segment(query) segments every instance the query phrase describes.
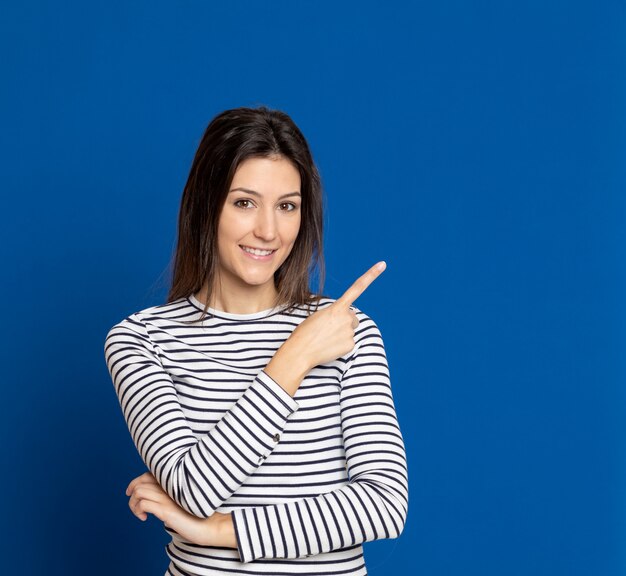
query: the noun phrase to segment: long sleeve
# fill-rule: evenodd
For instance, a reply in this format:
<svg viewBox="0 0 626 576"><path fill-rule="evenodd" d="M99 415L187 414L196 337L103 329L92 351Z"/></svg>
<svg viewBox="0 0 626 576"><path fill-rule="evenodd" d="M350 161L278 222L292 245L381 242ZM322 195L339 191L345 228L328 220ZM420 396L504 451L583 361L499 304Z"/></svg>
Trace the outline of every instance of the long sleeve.
<svg viewBox="0 0 626 576"><path fill-rule="evenodd" d="M107 335L104 349L106 361L124 416L134 442L145 464L168 494L187 511L199 517L208 517L232 495L261 464L277 445L280 435L289 416L300 406L288 393L261 370L246 390L210 431L198 438L193 432L183 412L172 377L165 370L144 323L135 315L131 315L111 329Z"/></svg>
<svg viewBox="0 0 626 576"><path fill-rule="evenodd" d="M271 505L236 509L232 512L241 562L249 562L261 558L299 558L345 548L378 539L398 537L403 530L408 512L408 474L404 444L396 415L391 391L388 365L380 330L368 316L359 314L361 322L356 335L355 350L349 360L343 376L340 396L342 429L349 482L338 489L312 497Z"/></svg>

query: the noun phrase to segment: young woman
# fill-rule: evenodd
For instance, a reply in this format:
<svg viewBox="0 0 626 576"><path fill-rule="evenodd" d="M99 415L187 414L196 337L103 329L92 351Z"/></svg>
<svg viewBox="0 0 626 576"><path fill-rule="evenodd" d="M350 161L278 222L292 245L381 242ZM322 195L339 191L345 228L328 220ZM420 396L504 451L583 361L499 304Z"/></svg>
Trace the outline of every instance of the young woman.
<svg viewBox="0 0 626 576"><path fill-rule="evenodd" d="M365 575L362 542L400 536L408 511L408 484L405 448L395 413L383 340L374 321L351 304L385 268L385 262L376 263L337 300L321 295L324 273L322 249L322 193L319 175L303 135L287 114L262 107L230 109L212 119L197 150L182 198L172 287L166 304L138 311L112 327L105 340L105 357L130 433L149 471L132 481L126 492L132 512L144 521L150 513L161 519L172 539L166 550L171 561L166 574L180 576L218 574L322 574ZM316 266L319 274L319 294L310 293L309 279Z"/></svg>

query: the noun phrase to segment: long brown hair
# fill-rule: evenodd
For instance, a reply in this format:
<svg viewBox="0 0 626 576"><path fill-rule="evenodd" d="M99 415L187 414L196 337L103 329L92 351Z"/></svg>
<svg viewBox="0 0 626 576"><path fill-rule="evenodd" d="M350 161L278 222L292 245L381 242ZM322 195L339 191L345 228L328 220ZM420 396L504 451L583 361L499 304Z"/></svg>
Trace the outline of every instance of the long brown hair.
<svg viewBox="0 0 626 576"><path fill-rule="evenodd" d="M168 303L197 293L205 284L209 287L201 320L206 316L218 267L217 233L219 218L235 173L239 165L248 158L281 156L291 161L300 173L302 202L300 229L291 253L276 272L274 278L278 293L274 306L287 305L288 310L300 304L310 305L320 301L325 272L323 253L323 198L321 180L306 140L294 122L286 113L261 106L257 108L241 107L221 112L208 125L196 152L182 196L178 221L178 235L173 264L172 284L167 299ZM319 288L316 295L310 293L309 279L317 267Z"/></svg>

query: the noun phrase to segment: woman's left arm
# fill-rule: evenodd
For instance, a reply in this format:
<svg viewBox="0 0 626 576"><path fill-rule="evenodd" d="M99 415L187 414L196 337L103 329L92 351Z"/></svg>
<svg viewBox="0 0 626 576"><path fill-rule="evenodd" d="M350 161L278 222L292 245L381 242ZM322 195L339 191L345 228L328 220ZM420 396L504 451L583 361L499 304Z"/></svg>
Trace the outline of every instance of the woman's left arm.
<svg viewBox="0 0 626 576"><path fill-rule="evenodd" d="M391 391L389 373L383 341L378 327L368 316L357 312L361 322L355 336L355 352L349 360L343 376L340 399L342 427L349 483L340 488L320 495L279 504L236 509L230 514L215 513L207 519L191 516L168 497L158 485L151 491L139 491L143 479L156 482L150 474L144 475L131 483L134 487L129 505L140 519L143 512L153 513L182 536L197 544L237 548L242 562L248 562L260 558L300 558L349 547L373 540L398 537L403 531L408 511L408 474L404 442L398 423ZM160 491L159 502L154 502L154 494Z"/></svg>
<svg viewBox="0 0 626 576"><path fill-rule="evenodd" d="M357 310L360 323L355 334L355 349L344 372L340 397L341 420L349 483L338 489L315 496L273 505L234 509L232 515L241 562L248 562L260 558L296 558L315 555L375 540L398 537L403 531L408 511L408 473L404 441L398 423L391 390L389 372L383 341L378 327L371 318Z"/></svg>

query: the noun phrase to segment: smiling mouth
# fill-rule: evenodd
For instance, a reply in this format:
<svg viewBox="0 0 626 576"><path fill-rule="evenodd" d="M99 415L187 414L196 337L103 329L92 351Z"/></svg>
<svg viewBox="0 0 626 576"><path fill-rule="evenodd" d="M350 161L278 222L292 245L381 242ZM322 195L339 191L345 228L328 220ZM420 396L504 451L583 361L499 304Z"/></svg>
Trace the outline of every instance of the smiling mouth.
<svg viewBox="0 0 626 576"><path fill-rule="evenodd" d="M278 249L259 249L248 247L249 246L240 245L241 248L246 252L253 255L258 256L267 256L272 254Z"/></svg>

